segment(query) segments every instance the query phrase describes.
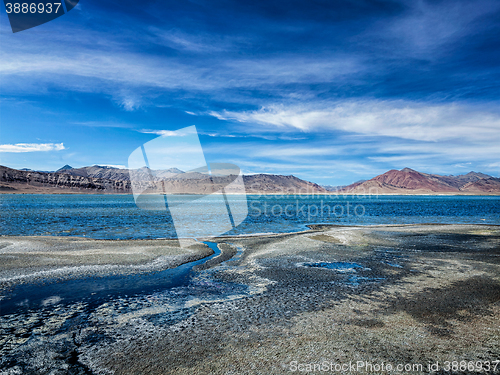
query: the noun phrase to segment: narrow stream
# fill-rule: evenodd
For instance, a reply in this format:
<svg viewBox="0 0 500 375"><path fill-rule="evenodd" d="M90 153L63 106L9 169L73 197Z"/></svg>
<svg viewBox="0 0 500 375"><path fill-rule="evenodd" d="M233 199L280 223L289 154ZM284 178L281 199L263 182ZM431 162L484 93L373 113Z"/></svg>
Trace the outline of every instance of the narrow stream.
<svg viewBox="0 0 500 375"><path fill-rule="evenodd" d="M21 314L35 309L46 308L47 302L53 300L64 305L68 305L77 302L86 302L91 309L107 301L123 297L128 297L145 294L152 294L156 292L160 292L177 287L188 286L196 273L192 267L202 264L217 256L221 253L215 242L204 242L213 250L214 254L196 261L186 263L177 267L157 272L130 275L95 277L89 277L62 281L58 280L47 280L43 282L18 285L8 291L6 297L0 301L0 316L14 313Z"/></svg>
<svg viewBox="0 0 500 375"><path fill-rule="evenodd" d="M92 347L103 345L124 337L124 334L135 335L134 327L140 330L144 324L151 324L160 328L193 323L189 318L200 304L248 296L250 292L248 285L224 281L217 275L230 264L221 261L222 267L200 269L196 266L201 265L222 254L215 242L204 242L215 252L210 256L164 271L141 274L117 276L89 277L66 281L48 280L44 282L19 285L6 292L4 298L0 303L0 369L11 369L13 373L34 374L49 373L52 368L68 368L68 374L92 374L91 370L81 361L80 356L85 345ZM120 322L129 318L134 322L134 317L141 316L141 322L131 323L130 333ZM234 257L228 260L237 259L241 254L241 249ZM39 363L39 358L44 358L44 366ZM42 371L40 366L48 369Z"/></svg>

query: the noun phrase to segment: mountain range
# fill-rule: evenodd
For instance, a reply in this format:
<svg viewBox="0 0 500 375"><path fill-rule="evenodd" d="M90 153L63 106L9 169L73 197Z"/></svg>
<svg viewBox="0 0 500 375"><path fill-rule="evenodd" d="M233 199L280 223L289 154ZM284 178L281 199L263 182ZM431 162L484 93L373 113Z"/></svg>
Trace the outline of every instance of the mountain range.
<svg viewBox="0 0 500 375"><path fill-rule="evenodd" d="M243 175L246 193L253 194L374 194L395 194L399 195L414 194L430 194L495 195L500 194L500 179L478 172L471 172L459 176L430 174L419 172L409 168L398 170L392 170L368 180L359 181L347 186L323 186L291 176L265 174ZM28 169L18 170L0 165L0 192L9 193L120 193L128 194L132 193L132 184L129 170L99 165L77 168L67 165L54 172L33 171ZM133 171L135 184L149 185L152 178L159 183L148 189L147 193L161 193L166 190L171 193L188 194L208 194L222 189L234 180L237 176L214 177L198 172L184 172L176 168L164 170L154 170L144 167ZM227 193L241 193L241 191L226 189Z"/></svg>
<svg viewBox="0 0 500 375"><path fill-rule="evenodd" d="M81 168L73 168L66 166L54 172L45 172L29 170L17 170L0 165L0 192L9 193L108 193L115 194L119 193L132 194L132 184L129 170L95 165ZM160 193L165 192L182 194L209 194L220 190L233 181L238 176L212 177L206 174L195 172L186 173L176 168L172 168L165 170L154 170L145 167L133 170L134 178L134 186L149 186L152 178L156 183L148 189L146 193ZM243 177L246 193L253 194L324 194L329 192L317 184L302 180L294 176L256 174ZM226 187L226 193L240 193L243 192Z"/></svg>
<svg viewBox="0 0 500 375"><path fill-rule="evenodd" d="M500 194L500 178L496 178L479 172L472 172L462 175L454 176L450 175L446 176L419 172L409 168L405 168L400 170L391 170L366 181L361 181L341 188L338 191L344 194L453 194Z"/></svg>

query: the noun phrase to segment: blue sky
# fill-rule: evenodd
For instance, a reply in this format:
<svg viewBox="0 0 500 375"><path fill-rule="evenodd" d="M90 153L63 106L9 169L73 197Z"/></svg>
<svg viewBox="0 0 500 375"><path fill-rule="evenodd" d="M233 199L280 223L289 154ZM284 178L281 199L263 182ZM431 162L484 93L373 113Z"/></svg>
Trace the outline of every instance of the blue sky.
<svg viewBox="0 0 500 375"><path fill-rule="evenodd" d="M387 170L408 167L429 173L458 174L474 170L500 177L500 1L256 1L203 0L189 1L108 1L82 0L77 7L64 16L38 27L12 34L5 11L0 18L0 164L15 168L53 170L67 164L77 167L95 164L125 166L132 150L159 135L196 124L207 161L236 163L245 173L291 174L322 184L345 184L372 177Z"/></svg>

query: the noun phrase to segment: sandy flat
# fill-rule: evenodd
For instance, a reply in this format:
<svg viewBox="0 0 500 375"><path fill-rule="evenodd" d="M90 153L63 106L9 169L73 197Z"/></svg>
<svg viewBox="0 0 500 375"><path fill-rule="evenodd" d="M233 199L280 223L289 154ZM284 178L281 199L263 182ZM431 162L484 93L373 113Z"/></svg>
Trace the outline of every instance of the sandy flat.
<svg viewBox="0 0 500 375"><path fill-rule="evenodd" d="M268 281L263 292L252 297L215 305L200 306L194 313L196 324L185 324L180 334L179 327L162 327L161 333L133 343L117 342L114 347L104 349L94 359L103 368L114 370L118 374L131 374L135 372L185 374L268 374L313 373L310 366L345 364L359 361L370 364L412 365L412 374L429 373L427 365L438 363L442 371L446 361L492 361L500 359L500 227L491 226L443 225L409 225L405 226L347 227L324 227L312 233L229 240L232 244L245 248L242 257L235 263L239 268L226 270L219 277L233 281L250 282L254 275ZM318 268L307 268L300 265L317 262L354 262L364 269L338 271ZM355 372L364 373L383 373L360 367ZM118 362L111 353L123 353Z"/></svg>
<svg viewBox="0 0 500 375"><path fill-rule="evenodd" d="M385 374L429 374L431 365L439 365L440 374L484 374L487 364L500 359L500 226L476 225L405 225L358 227L321 225L305 232L294 234L214 239L227 251L220 256L222 263L212 262L200 268L192 284L176 294L186 299L174 304L170 294L124 298L108 302L90 311L85 303L65 306L53 300L54 312L33 311L29 315L5 317L0 327L11 327L3 346L4 362L12 371L23 368L26 373L48 373L55 369L77 373L116 374L242 374L339 373L334 367L356 363L356 373ZM446 371L446 361L464 361L484 368L471 371ZM412 365L411 371L379 371L367 366L382 366ZM74 246L79 240L63 251L80 254ZM247 286L244 294L238 285Z"/></svg>
<svg viewBox="0 0 500 375"><path fill-rule="evenodd" d="M39 236L23 237L17 237L1 236L0 241L0 286L12 285L17 283L43 279L49 277L57 277L63 279L70 277L82 277L90 275L120 274L133 273L172 268L184 263L200 259L214 253L207 245L193 240L187 240L187 246L180 248L176 240L99 240L71 237L43 237Z"/></svg>

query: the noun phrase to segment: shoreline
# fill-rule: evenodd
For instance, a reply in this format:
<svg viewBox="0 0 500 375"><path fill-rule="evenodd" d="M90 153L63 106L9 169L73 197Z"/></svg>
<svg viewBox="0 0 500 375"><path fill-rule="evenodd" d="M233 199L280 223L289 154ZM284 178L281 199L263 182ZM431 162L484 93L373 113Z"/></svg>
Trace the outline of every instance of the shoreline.
<svg viewBox="0 0 500 375"><path fill-rule="evenodd" d="M473 197L492 196L500 197L500 192L496 193L458 193L454 192L446 193L412 193L410 192L406 194L396 193L361 194L357 193L338 192L322 193L287 193L277 192L275 193L248 193L244 194L238 193L224 193L225 195L236 196L240 195L247 196L307 196L305 197L316 196L320 197L323 196L354 197L368 197L391 196L469 196ZM106 196L110 195L127 196L133 196L133 193L103 192L62 191L34 192L26 192L20 191L16 192L12 191L6 191L0 190L0 196L5 195L99 195ZM177 193L173 194L153 193L147 193L143 195L163 195L186 196L206 196L206 194L184 193L186 194ZM215 192L208 195L219 195L223 193Z"/></svg>
<svg viewBox="0 0 500 375"><path fill-rule="evenodd" d="M207 241L210 242L217 242L214 240L235 240L248 238L286 236L311 233L325 229L332 228L372 228L425 226L485 226L500 227L500 224L482 223L458 223L442 222L406 223L384 224L343 224L323 223L322 222L310 224L303 224L307 229L288 232L266 232L250 234L243 234L222 236L200 237L183 237L184 240L192 240L196 243ZM177 238L169 237L148 238L126 239L116 239L96 238L81 236L33 235L16 235L0 234L0 244L3 239L11 238L16 239L26 238L41 239L53 239L84 240L110 242L121 242L136 241L139 243L142 241L171 241L177 244ZM178 244L173 246L178 248Z"/></svg>
<svg viewBox="0 0 500 375"><path fill-rule="evenodd" d="M208 246L195 240L186 240L192 242L186 247L182 248L178 246L178 241L173 239L133 240L99 240L80 237L36 236L0 236L0 291L18 284L42 281L46 279L57 280L65 280L86 277L138 274L175 268L181 265L208 257L213 254L213 250Z"/></svg>
<svg viewBox="0 0 500 375"><path fill-rule="evenodd" d="M20 236L0 235L0 291L19 284L49 280L67 280L81 278L118 275L122 276L161 271L174 268L209 257L214 252L204 242L214 242L223 253L219 256L224 261L228 260L236 253L232 250L228 251L228 243L237 243L243 241L253 241L280 240L336 230L361 231L383 229L419 230L423 228L451 228L462 227L466 229L479 228L500 228L500 224L477 223L473 224L436 223L382 224L350 225L321 223L305 224L308 229L291 232L245 234L229 236L201 237L182 238L192 243L186 247L180 247L177 238L138 239L95 239L86 237L70 236Z"/></svg>

